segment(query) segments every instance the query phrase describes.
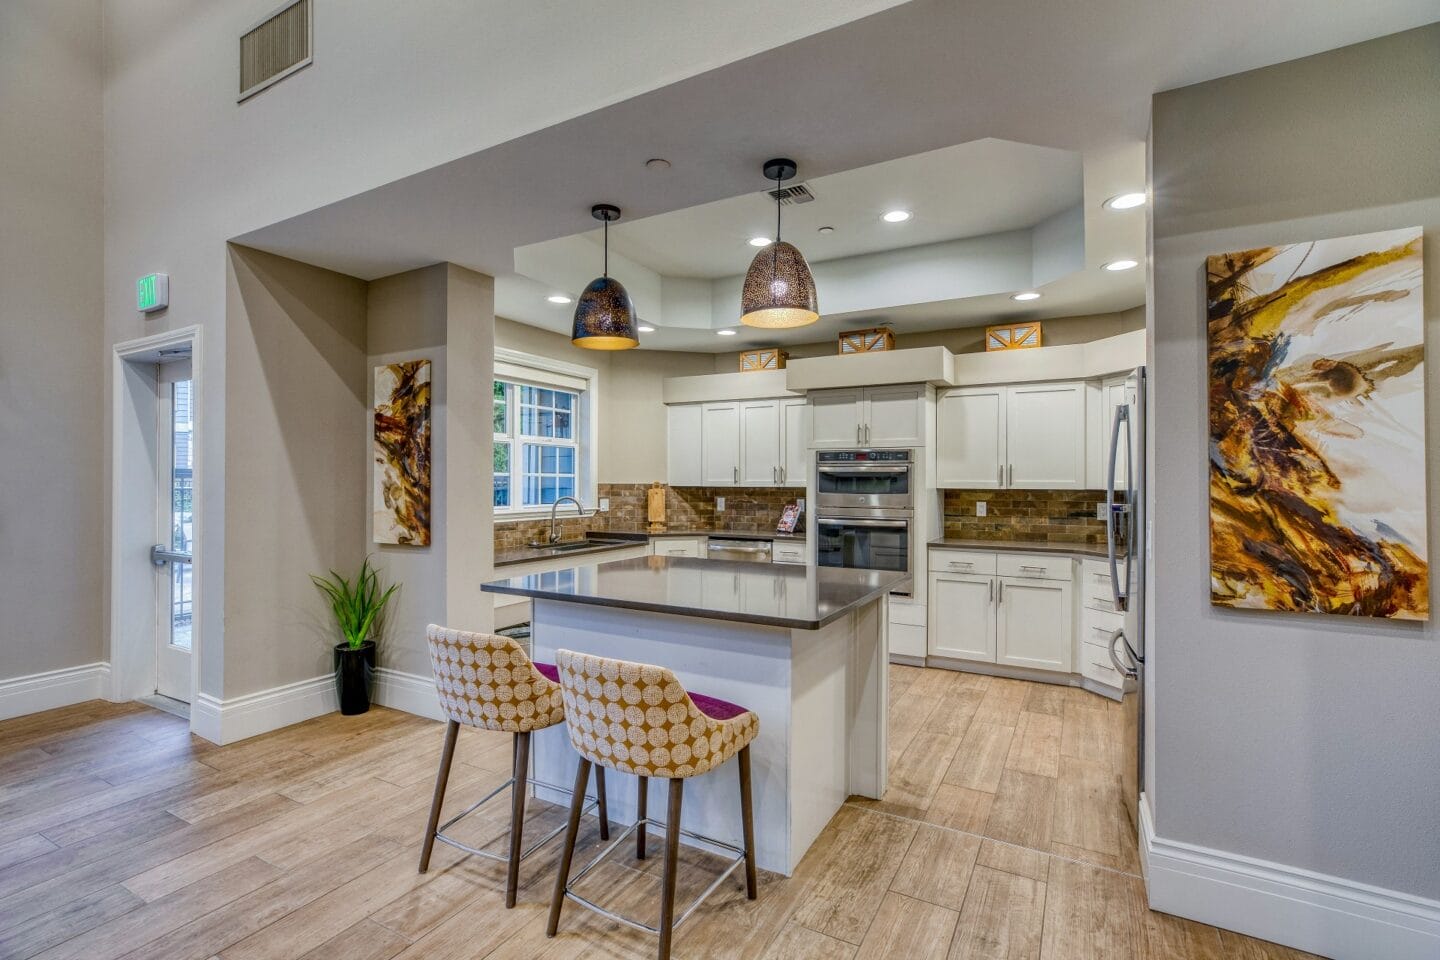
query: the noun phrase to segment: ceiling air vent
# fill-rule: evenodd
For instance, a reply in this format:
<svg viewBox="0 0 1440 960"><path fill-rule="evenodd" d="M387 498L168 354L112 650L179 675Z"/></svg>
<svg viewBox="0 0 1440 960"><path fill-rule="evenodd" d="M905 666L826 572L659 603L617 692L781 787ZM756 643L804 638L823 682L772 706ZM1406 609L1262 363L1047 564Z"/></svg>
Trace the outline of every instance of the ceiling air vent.
<svg viewBox="0 0 1440 960"><path fill-rule="evenodd" d="M250 28L240 37L240 91L237 102L241 102L312 63L311 47L312 29L312 0L292 0Z"/></svg>
<svg viewBox="0 0 1440 960"><path fill-rule="evenodd" d="M789 205L807 203L817 199L806 184L799 184L768 191L768 196L782 205Z"/></svg>

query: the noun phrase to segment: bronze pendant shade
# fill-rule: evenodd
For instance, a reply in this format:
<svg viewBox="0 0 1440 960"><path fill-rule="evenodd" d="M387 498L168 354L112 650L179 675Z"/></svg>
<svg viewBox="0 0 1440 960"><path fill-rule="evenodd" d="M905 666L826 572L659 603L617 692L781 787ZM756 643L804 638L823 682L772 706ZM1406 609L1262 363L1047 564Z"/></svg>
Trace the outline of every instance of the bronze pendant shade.
<svg viewBox="0 0 1440 960"><path fill-rule="evenodd" d="M743 282L741 301L741 324L763 328L792 328L815 323L819 318L815 285L810 269L802 253L793 245L780 239L780 200L776 198L777 226L775 240L755 255ZM794 177L797 171L794 161L782 158L769 161L763 166L766 177L775 181L778 190L783 181Z"/></svg>
<svg viewBox="0 0 1440 960"><path fill-rule="evenodd" d="M603 275L588 284L578 300L573 318L572 343L578 347L600 350L619 350L637 347L639 343L634 309L629 294L620 282L608 276L608 223L619 219L621 212L618 207L607 204L599 204L592 207L592 216L605 224L605 266Z"/></svg>

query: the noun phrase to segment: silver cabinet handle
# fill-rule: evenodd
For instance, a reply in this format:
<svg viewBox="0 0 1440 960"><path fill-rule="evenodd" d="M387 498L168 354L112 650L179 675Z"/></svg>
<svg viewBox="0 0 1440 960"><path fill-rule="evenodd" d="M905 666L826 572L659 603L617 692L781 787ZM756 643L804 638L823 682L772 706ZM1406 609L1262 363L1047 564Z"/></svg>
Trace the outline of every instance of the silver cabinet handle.
<svg viewBox="0 0 1440 960"><path fill-rule="evenodd" d="M863 444L862 437L862 427L857 421L856 434L856 441L857 445Z"/></svg>
<svg viewBox="0 0 1440 960"><path fill-rule="evenodd" d="M989 592L988 590L989 597L988 602L993 604L995 599L995 580L992 578L988 580Z"/></svg>
<svg viewBox="0 0 1440 960"><path fill-rule="evenodd" d="M954 567L960 567L973 568L975 564L971 561L965 561L952 560L947 561L949 566Z"/></svg>
<svg viewBox="0 0 1440 960"><path fill-rule="evenodd" d="M865 442L867 445L870 443L871 429L871 424L866 423L864 427Z"/></svg>
<svg viewBox="0 0 1440 960"><path fill-rule="evenodd" d="M1004 584L1002 579L1001 581L998 581L998 602L1003 604L1003 588Z"/></svg>
<svg viewBox="0 0 1440 960"><path fill-rule="evenodd" d="M1013 487L1014 481L1014 477L1013 462L1007 466L1009 466L1009 485Z"/></svg>
<svg viewBox="0 0 1440 960"><path fill-rule="evenodd" d="M1004 482L1004 465L997 463L997 487L1003 486Z"/></svg>
<svg viewBox="0 0 1440 960"><path fill-rule="evenodd" d="M1044 573L1048 568L1044 566L1026 565L1022 565L1018 568L1023 571L1028 571Z"/></svg>
<svg viewBox="0 0 1440 960"><path fill-rule="evenodd" d="M733 467L733 482L738 484L739 480L739 472L738 465Z"/></svg>

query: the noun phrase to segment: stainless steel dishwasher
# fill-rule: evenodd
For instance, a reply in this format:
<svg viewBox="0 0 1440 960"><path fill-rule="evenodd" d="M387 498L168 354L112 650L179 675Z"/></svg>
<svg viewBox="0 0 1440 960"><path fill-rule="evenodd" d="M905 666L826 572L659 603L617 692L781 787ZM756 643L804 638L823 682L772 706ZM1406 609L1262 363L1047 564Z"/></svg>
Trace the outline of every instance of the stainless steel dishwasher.
<svg viewBox="0 0 1440 960"><path fill-rule="evenodd" d="M716 538L712 537L708 539L707 554L708 559L763 563L772 563L773 542L768 540L753 540Z"/></svg>

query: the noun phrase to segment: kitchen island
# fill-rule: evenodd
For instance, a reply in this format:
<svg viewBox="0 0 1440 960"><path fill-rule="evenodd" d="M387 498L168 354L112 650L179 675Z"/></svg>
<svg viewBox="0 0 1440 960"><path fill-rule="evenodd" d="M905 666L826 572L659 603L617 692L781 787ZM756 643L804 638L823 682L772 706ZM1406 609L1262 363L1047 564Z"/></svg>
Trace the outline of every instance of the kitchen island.
<svg viewBox="0 0 1440 960"><path fill-rule="evenodd" d="M531 598L534 659L551 662L559 648L669 667L689 690L738 703L759 715L760 731L751 749L758 866L788 875L849 794L879 798L886 786L888 661L885 606L890 591L905 588L909 576L885 572L653 556L589 564L484 583L483 591ZM685 821L686 828L738 846L741 834L736 772L728 765L686 783ZM558 784L570 783L577 759L561 727L536 732L532 752L535 779ZM610 771L606 781L612 820L627 822L635 818L636 778ZM652 783L649 810L664 809L664 784ZM537 787L538 796L560 803L566 799Z"/></svg>

